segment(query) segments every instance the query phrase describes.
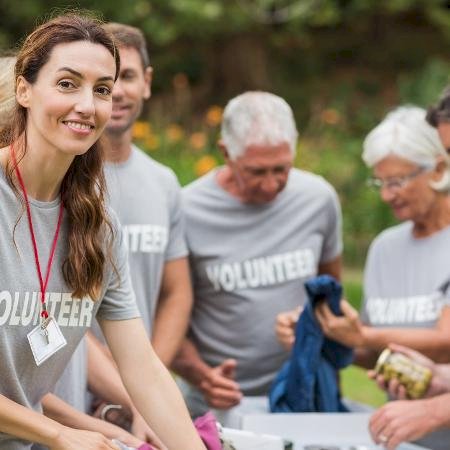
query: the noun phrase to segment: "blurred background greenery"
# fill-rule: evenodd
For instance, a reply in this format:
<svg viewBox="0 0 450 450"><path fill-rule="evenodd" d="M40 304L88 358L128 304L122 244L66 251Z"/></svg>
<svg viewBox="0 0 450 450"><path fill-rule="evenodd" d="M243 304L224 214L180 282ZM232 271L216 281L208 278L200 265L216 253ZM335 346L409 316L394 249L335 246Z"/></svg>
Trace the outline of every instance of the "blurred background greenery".
<svg viewBox="0 0 450 450"><path fill-rule="evenodd" d="M51 14L68 6L98 11L105 20L119 21L140 27L146 33L154 71L153 95L135 132L138 143L154 157L173 168L184 185L221 162L216 146L222 109L230 97L249 89L265 89L283 96L293 106L300 133L297 166L322 174L337 188L342 204L344 217L345 265L362 268L369 241L381 230L394 222L390 212L364 184L368 174L360 159L362 139L389 109L403 103L414 103L425 107L434 101L449 79L450 11L447 0L94 0L78 0L75 4L52 0L21 0L19 8L15 0L0 0L0 49L15 48L26 33Z"/></svg>
<svg viewBox="0 0 450 450"><path fill-rule="evenodd" d="M72 3L49 0L20 0L0 0L0 49L14 49L27 32L51 14L68 6L98 11L105 20L132 24L142 29L147 37L154 73L153 95L134 131L137 142L156 159L172 167L184 185L222 162L216 148L223 106L233 96L250 89L268 90L283 96L293 107L300 133L296 166L324 175L337 189L343 207L346 276L345 287L347 297L357 306L361 298L361 271L368 245L377 233L394 222L388 208L364 185L368 173L360 158L362 142L366 133L392 108L402 103L413 103L425 107L436 100L439 93L449 81L450 11L447 0L94 0L82 0ZM379 405L383 397L366 379L365 373L351 369L343 374L344 392L357 399Z"/></svg>

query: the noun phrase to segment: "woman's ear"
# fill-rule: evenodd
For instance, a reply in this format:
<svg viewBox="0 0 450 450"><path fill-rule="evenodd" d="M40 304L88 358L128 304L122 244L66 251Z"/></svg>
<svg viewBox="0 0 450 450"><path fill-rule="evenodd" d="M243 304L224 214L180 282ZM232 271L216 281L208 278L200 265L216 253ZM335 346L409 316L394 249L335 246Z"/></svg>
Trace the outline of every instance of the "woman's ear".
<svg viewBox="0 0 450 450"><path fill-rule="evenodd" d="M448 170L449 166L448 159L443 156L439 155L436 159L436 164L432 172L432 178L434 181L438 181L442 179L442 177Z"/></svg>
<svg viewBox="0 0 450 450"><path fill-rule="evenodd" d="M31 85L28 81L27 82L23 76L19 76L17 80L16 89L16 99L18 103L22 106L26 108L29 107L30 103L31 93Z"/></svg>

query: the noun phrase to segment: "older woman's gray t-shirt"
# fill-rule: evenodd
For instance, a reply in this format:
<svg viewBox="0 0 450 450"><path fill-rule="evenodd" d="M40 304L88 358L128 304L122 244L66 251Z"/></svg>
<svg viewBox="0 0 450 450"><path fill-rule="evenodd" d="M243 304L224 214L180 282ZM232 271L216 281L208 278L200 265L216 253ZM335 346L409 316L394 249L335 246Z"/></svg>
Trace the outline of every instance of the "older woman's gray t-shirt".
<svg viewBox="0 0 450 450"><path fill-rule="evenodd" d="M276 314L306 303L304 282L317 274L319 264L332 261L342 252L340 207L335 191L324 179L308 172L292 169L286 186L273 201L261 205L243 204L216 183L216 171L211 172L183 189L183 207L186 218L186 229L192 272L194 295L194 305L190 328L190 334L203 360L211 366L216 366L228 358L235 358L237 362L236 379L245 395L260 395L266 393L276 373L289 355L277 341L274 329Z"/></svg>
<svg viewBox="0 0 450 450"><path fill-rule="evenodd" d="M450 301L448 288L450 284L450 226L428 237L419 239L413 237L412 231L413 223L407 222L388 229L381 233L373 242L369 250L365 268L364 283L364 300L361 314L363 321L375 327L413 327L430 328L435 326L440 317L442 308L449 305Z"/></svg>
<svg viewBox="0 0 450 450"><path fill-rule="evenodd" d="M129 276L126 248L117 220L112 216L115 237L112 248L112 256L117 272L113 270L111 264L107 264L100 299L95 302L89 298L73 299L69 288L64 280L61 268L67 254L68 227L66 214L64 216L46 295L48 309L59 325L68 344L38 367L35 362L26 335L39 324L40 290L26 214L24 212L16 227L16 222L21 213L21 205L5 178L4 172L0 168L0 208L1 212L0 235L1 268L0 273L0 354L2 362L0 368L0 393L15 402L37 411L41 410L40 399L53 388L85 332L91 325L95 316L108 320L121 320L139 317ZM42 202L30 199L31 211L42 271L45 272L59 212L60 200ZM4 434L0 434L0 450L23 450L29 448L29 443Z"/></svg>
<svg viewBox="0 0 450 450"><path fill-rule="evenodd" d="M419 239L414 238L412 232L413 226L412 222L406 222L383 231L375 240L370 247L366 263L364 279L364 301L361 313L362 320L374 327L399 328L434 328L439 319L443 308L450 305L450 226L428 237ZM434 450L448 450L450 440L450 430L442 430L429 435L416 443Z"/></svg>

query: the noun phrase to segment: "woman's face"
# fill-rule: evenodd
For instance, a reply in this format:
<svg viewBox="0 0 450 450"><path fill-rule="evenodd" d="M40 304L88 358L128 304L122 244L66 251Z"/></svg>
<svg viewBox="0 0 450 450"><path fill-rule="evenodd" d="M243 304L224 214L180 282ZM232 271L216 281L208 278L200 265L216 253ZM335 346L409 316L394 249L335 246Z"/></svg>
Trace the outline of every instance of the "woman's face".
<svg viewBox="0 0 450 450"><path fill-rule="evenodd" d="M47 148L52 148L71 156L81 155L87 151L100 136L111 114L112 102L112 92L116 67L114 58L104 46L86 41L76 41L76 42L59 44L53 48L49 60L40 70L34 85L21 78L18 79L17 95L18 102L27 109L27 138L30 146L37 146L41 144Z"/></svg>
<svg viewBox="0 0 450 450"><path fill-rule="evenodd" d="M374 176L381 184L380 191L381 199L390 206L396 218L402 221L407 220L420 221L427 217L436 200L438 193L432 189L429 183L432 179L436 179L437 174L432 170L426 170L417 165L403 158L393 155L389 155L374 166Z"/></svg>

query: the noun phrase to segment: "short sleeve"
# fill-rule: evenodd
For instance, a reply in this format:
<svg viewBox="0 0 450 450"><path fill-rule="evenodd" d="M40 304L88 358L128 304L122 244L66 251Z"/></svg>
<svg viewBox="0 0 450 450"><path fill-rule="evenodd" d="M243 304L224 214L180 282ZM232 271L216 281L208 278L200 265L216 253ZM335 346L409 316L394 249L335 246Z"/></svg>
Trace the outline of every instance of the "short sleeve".
<svg viewBox="0 0 450 450"><path fill-rule="evenodd" d="M339 200L335 190L330 185L329 187L328 200L326 204L327 209L326 214L327 222L325 230L324 240L321 257L321 263L326 263L331 261L341 255L343 249L342 234L342 215Z"/></svg>
<svg viewBox="0 0 450 450"><path fill-rule="evenodd" d="M188 253L185 234L185 221L181 203L181 190L174 174L172 174L172 185L170 190L169 209L170 219L169 239L165 254L165 260L168 261L184 257L186 257Z"/></svg>
<svg viewBox="0 0 450 450"><path fill-rule="evenodd" d="M101 303L97 313L97 319L114 320L124 320L136 318L140 316L132 286L128 261L128 252L121 226L115 214L111 212L110 215L113 228L113 242L111 250L111 257L112 261L107 269L107 282Z"/></svg>
<svg viewBox="0 0 450 450"><path fill-rule="evenodd" d="M371 244L368 250L366 261L364 269L363 286L363 297L361 306L360 311L360 317L363 323L370 325L370 321L369 316L367 309L367 300L368 296L367 293L371 291L371 286L376 285L377 283L377 269L378 263L376 262L378 253L377 250L377 238Z"/></svg>

